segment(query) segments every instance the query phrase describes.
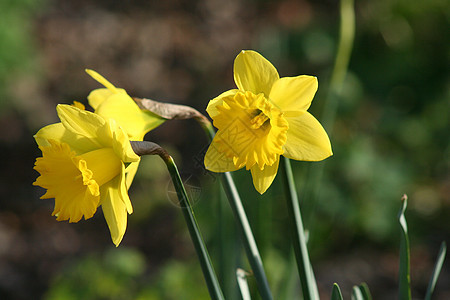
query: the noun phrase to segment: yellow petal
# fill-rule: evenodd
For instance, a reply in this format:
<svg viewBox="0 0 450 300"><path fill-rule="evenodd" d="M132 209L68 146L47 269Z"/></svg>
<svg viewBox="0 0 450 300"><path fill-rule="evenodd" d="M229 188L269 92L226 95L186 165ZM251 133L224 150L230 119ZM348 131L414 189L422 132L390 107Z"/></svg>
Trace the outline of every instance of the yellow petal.
<svg viewBox="0 0 450 300"><path fill-rule="evenodd" d="M287 132L287 140L284 147L285 151L283 155L286 157L297 160L310 161L320 161L332 155L331 143L326 132L320 123L308 112L306 112L301 115L296 117L285 117L289 124L289 129Z"/></svg>
<svg viewBox="0 0 450 300"><path fill-rule="evenodd" d="M132 162L127 166L125 171L126 173L126 184L127 190L129 189L136 174L139 166L139 162ZM129 213L131 213L130 211Z"/></svg>
<svg viewBox="0 0 450 300"><path fill-rule="evenodd" d="M115 86L94 70L86 69L85 71L94 79L111 91L111 92L116 93L118 92Z"/></svg>
<svg viewBox="0 0 450 300"><path fill-rule="evenodd" d="M110 90L106 88L99 88L101 89L96 89L90 92L90 93L87 98L90 106L95 109L97 109L100 104L111 96L115 94L122 94L128 96L127 92L123 89L119 88L116 88L117 93L115 93Z"/></svg>
<svg viewBox="0 0 450 300"><path fill-rule="evenodd" d="M257 165L256 165L251 168L251 172L254 186L259 193L262 194L269 188L277 174L277 172L279 164L279 155L278 158L272 166L270 166L266 165L262 171Z"/></svg>
<svg viewBox="0 0 450 300"><path fill-rule="evenodd" d="M132 214L133 212L131 201L128 194L128 190L126 173L126 169L123 163L122 165L122 169L120 175L119 182L120 180L119 188L119 192L121 196L122 201L124 202L128 214ZM137 163L132 163L135 164L139 164ZM131 181L130 184L131 186Z"/></svg>
<svg viewBox="0 0 450 300"><path fill-rule="evenodd" d="M270 100L278 106L283 111L305 111L309 108L318 87L318 82L316 77L312 76L302 75L303 76L291 77L285 77L281 78L275 82L270 93Z"/></svg>
<svg viewBox="0 0 450 300"><path fill-rule="evenodd" d="M234 79L237 86L241 91L250 91L256 94L263 93L268 98L272 87L272 86L279 77L277 70L271 63L260 54L254 51L248 50L243 50L236 58L234 64Z"/></svg>
<svg viewBox="0 0 450 300"><path fill-rule="evenodd" d="M71 145L71 150L78 154L84 153L99 148L101 145L97 141L74 133L68 130L64 127L62 123L56 123L44 127L37 132L34 137L36 141L39 146L50 146L49 140L53 140Z"/></svg>
<svg viewBox="0 0 450 300"><path fill-rule="evenodd" d="M206 169L215 172L228 172L235 171L243 166L237 167L233 164L233 159L226 156L225 153L219 151L216 142L216 138L214 138L205 155L204 162Z"/></svg>
<svg viewBox="0 0 450 300"><path fill-rule="evenodd" d="M139 162L140 158L134 151L131 146L131 144L125 131L111 118L108 122L108 126L105 126L109 129L109 133L104 136L112 135L112 147L117 156L124 162Z"/></svg>
<svg viewBox="0 0 450 300"><path fill-rule="evenodd" d="M112 148L102 148L96 150L85 153L79 156L78 157L86 162L88 167L92 172L92 177L100 186L110 181L117 176L120 175L122 163L115 153Z"/></svg>
<svg viewBox="0 0 450 300"><path fill-rule="evenodd" d="M61 105L61 104L57 106L57 112L60 119L62 123L66 129L84 137L93 139L97 138L97 129L105 125L105 120L99 116L95 114L88 111L81 110L73 106L69 105Z"/></svg>
<svg viewBox="0 0 450 300"><path fill-rule="evenodd" d="M127 222L127 208L125 202L122 198L122 194L119 189L119 185L121 184L121 179L118 175L114 180L103 186L101 190L101 203L104 216L109 228L111 235L112 240L116 247L119 245L122 240L126 230Z"/></svg>
<svg viewBox="0 0 450 300"><path fill-rule="evenodd" d="M237 89L233 89L225 92L224 92L215 98L209 101L208 105L206 109L207 112L211 118L214 118L218 113L216 106L221 105L222 105L223 101L223 98L229 97L233 97L239 90Z"/></svg>
<svg viewBox="0 0 450 300"><path fill-rule="evenodd" d="M149 112L142 111L132 99L128 95L116 94L111 96L101 103L96 110L95 112L106 119L114 119L127 133L132 140L142 139L145 134L146 133L163 123L165 119L157 117Z"/></svg>

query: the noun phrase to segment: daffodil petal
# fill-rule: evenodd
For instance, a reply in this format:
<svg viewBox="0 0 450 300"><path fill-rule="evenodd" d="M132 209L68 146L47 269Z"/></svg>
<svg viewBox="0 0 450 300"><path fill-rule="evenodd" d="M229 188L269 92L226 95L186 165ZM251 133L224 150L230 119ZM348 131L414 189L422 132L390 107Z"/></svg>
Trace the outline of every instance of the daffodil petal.
<svg viewBox="0 0 450 300"><path fill-rule="evenodd" d="M113 93L117 93L118 92L116 87L107 80L101 75L95 71L94 70L86 69L85 68L86 73L87 73L95 80L104 86L108 89Z"/></svg>
<svg viewBox="0 0 450 300"><path fill-rule="evenodd" d="M87 138L96 139L98 136L97 129L105 125L105 120L101 117L91 112L82 110L73 106L69 105L61 105L61 104L57 106L57 112L60 119L65 128L70 131L79 135L81 135Z"/></svg>
<svg viewBox="0 0 450 300"><path fill-rule="evenodd" d="M136 174L139 166L139 162L132 162L127 166L125 170L126 174L126 184L127 190L129 189Z"/></svg>
<svg viewBox="0 0 450 300"><path fill-rule="evenodd" d="M236 167L234 163L232 158L227 157L224 153L219 151L215 141L216 138L214 138L205 155L204 162L206 169L215 172L229 172L237 170L242 167Z"/></svg>
<svg viewBox="0 0 450 300"><path fill-rule="evenodd" d="M53 140L57 141L61 143L66 143L71 145L71 149L76 153L79 154L91 151L100 147L100 145L96 140L90 139L80 135L78 135L68 130L64 127L62 123L56 123L44 127L37 132L34 137L36 141L39 146L50 146L49 140Z"/></svg>
<svg viewBox="0 0 450 300"><path fill-rule="evenodd" d="M127 222L127 208L125 203L122 198L122 194L118 188L117 188L120 184L120 177L118 176L108 183L102 186L101 191L101 203L104 216L109 228L112 240L116 247L119 245L122 240L126 230Z"/></svg>
<svg viewBox="0 0 450 300"><path fill-rule="evenodd" d="M310 106L314 96L318 88L318 83L317 78L313 76L302 75L295 77L285 77L281 78L274 83L269 96L270 100L275 104L283 111L306 111Z"/></svg>
<svg viewBox="0 0 450 300"><path fill-rule="evenodd" d="M119 158L124 162L136 162L140 160L140 157L132 150L131 144L127 135L121 127L117 123L114 119L110 119L105 127L105 134L101 136L107 138L109 136L113 137L110 140L112 144L111 145L114 151ZM105 140L105 144L108 143L108 140Z"/></svg>
<svg viewBox="0 0 450 300"><path fill-rule="evenodd" d="M296 117L285 117L289 124L289 129L287 132L287 140L284 146L284 156L292 159L306 161L320 161L332 155L331 143L326 132L318 120L308 112L306 112L301 115Z"/></svg>
<svg viewBox="0 0 450 300"><path fill-rule="evenodd" d="M128 95L118 94L114 94L100 104L95 112L106 119L113 119L124 128L131 139L136 140L144 136L149 131L162 124L165 120L154 115L149 112L142 111L132 99Z"/></svg>
<svg viewBox="0 0 450 300"><path fill-rule="evenodd" d="M224 92L215 98L211 100L210 101L206 109L207 112L211 118L214 118L218 113L216 106L221 105L222 105L223 101L223 98L230 97L232 97L240 90L236 89L232 89L225 92Z"/></svg>
<svg viewBox="0 0 450 300"><path fill-rule="evenodd" d="M97 109L100 104L114 94L113 92L106 88L99 88L101 89L96 89L90 92L90 93L87 98L90 106L95 109Z"/></svg>
<svg viewBox="0 0 450 300"><path fill-rule="evenodd" d="M251 172L254 186L259 193L262 194L269 188L273 181L276 176L279 164L279 156L278 158L272 166L270 166L266 165L262 170L256 165L251 168Z"/></svg>
<svg viewBox="0 0 450 300"><path fill-rule="evenodd" d="M128 194L128 190L125 166L122 163L122 172L121 170L119 181L120 181L119 188L119 193L121 194L121 198L125 205L127 210L128 214L132 214L133 212L131 201ZM137 164L139 163L134 163ZM131 186L131 181L130 184Z"/></svg>
<svg viewBox="0 0 450 300"><path fill-rule="evenodd" d="M256 94L263 93L267 97L269 97L272 86L279 78L279 75L275 67L266 59L260 54L254 51L248 50L243 50L236 58L234 64L234 79L237 86L241 91L250 91Z"/></svg>

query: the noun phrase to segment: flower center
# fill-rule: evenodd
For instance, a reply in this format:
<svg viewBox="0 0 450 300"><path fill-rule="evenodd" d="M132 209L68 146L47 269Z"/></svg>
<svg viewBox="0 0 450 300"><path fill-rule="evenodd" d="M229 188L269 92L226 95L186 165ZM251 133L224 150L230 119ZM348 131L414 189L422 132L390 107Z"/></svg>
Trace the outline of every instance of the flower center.
<svg viewBox="0 0 450 300"><path fill-rule="evenodd" d="M283 146L286 142L287 137L288 123L284 118L282 112L277 108L262 94L257 95L248 91L246 92L239 92L232 96L223 98L223 104L217 106L218 113L213 119L215 126L219 129L215 138L219 146L218 150L233 160L233 162L237 168L246 167L248 170L256 164L262 170L266 164L271 166L283 152Z"/></svg>
<svg viewBox="0 0 450 300"><path fill-rule="evenodd" d="M257 115L250 120L252 130L253 129L258 129L262 126L268 126L270 122L269 121L268 123L269 119L261 110L257 109L256 112Z"/></svg>

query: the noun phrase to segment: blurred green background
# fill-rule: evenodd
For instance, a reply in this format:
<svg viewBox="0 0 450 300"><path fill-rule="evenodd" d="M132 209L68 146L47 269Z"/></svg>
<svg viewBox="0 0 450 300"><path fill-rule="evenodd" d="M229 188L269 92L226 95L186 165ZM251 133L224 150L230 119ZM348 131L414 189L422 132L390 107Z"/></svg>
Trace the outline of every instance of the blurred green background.
<svg viewBox="0 0 450 300"><path fill-rule="evenodd" d="M281 76L314 75L319 78L319 89L310 110L319 120L323 114L339 36L339 2L330 0L317 1L221 0L114 1L0 0L0 299L208 299L208 293L181 213L171 197L169 176L158 157L145 157L130 192L135 212L129 218L127 232L119 249L112 244L101 210L91 219L74 224L56 221L51 215L53 200L39 200L44 191L31 185L38 175L32 168L36 157L40 155L32 137L39 128L57 121L55 105L76 100L87 104L86 95L100 86L84 72L85 67L94 69L131 95L193 106L204 113L208 100L233 87L232 62L241 49L253 49L261 53L276 66ZM413 297L422 299L441 241L450 239L449 121L450 77L450 8L446 0L363 0L355 2L356 34L349 70L338 103L335 123L324 124L331 137L334 156L321 163L293 162L306 227L309 231L309 247L321 295L327 300L333 283L337 281L348 300L352 285L367 282L375 299L395 299L397 286L399 230L396 218L403 192L409 195L408 219L410 232ZM193 187L194 209L228 299L238 299L234 272L237 267L248 268L228 204L221 195L216 175L205 172L200 161L209 142L195 121L170 121L148 134L146 139L164 145L175 158L180 170ZM262 198L254 191L249 173L239 171L235 177L257 240L276 300L300 298L290 243L282 188L278 178ZM436 289L436 299L450 299L450 273L446 262ZM216 221L219 209L225 211L222 225ZM316 168L323 168L323 177L314 176Z"/></svg>

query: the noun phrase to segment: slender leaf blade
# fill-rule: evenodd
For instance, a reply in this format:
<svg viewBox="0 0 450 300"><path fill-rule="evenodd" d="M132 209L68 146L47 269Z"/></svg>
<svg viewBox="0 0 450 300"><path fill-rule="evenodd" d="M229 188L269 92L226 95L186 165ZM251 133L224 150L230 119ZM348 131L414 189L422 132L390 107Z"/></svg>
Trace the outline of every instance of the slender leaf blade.
<svg viewBox="0 0 450 300"><path fill-rule="evenodd" d="M354 286L352 290L352 294L351 299L354 300L364 300L364 299L363 295L359 286Z"/></svg>
<svg viewBox="0 0 450 300"><path fill-rule="evenodd" d="M238 268L236 271L236 275L240 292L243 300L251 300L250 291L248 286L247 277L248 273L246 272L242 269Z"/></svg>
<svg viewBox="0 0 450 300"><path fill-rule="evenodd" d="M432 295L438 278L443 265L444 260L446 255L446 251L447 249L445 241L443 241L441 245L437 260L428 286L425 298L425 300L431 300Z"/></svg>
<svg viewBox="0 0 450 300"><path fill-rule="evenodd" d="M364 300L372 300L372 298L368 285L365 283L361 283L359 287L359 290L360 288Z"/></svg>
<svg viewBox="0 0 450 300"><path fill-rule="evenodd" d="M405 194L402 198L402 205L398 217L399 222L401 231L400 244L400 248L399 279L399 300L411 300L410 275L410 256L409 241L407 224L405 214L406 209L407 205L407 195Z"/></svg>
<svg viewBox="0 0 450 300"><path fill-rule="evenodd" d="M337 283L334 283L332 290L331 299L332 300L343 300L343 297L340 289Z"/></svg>

